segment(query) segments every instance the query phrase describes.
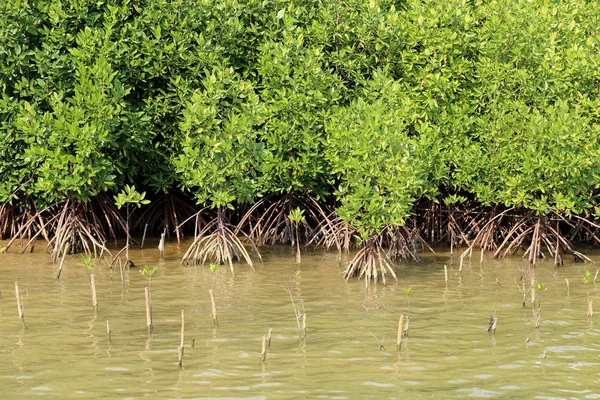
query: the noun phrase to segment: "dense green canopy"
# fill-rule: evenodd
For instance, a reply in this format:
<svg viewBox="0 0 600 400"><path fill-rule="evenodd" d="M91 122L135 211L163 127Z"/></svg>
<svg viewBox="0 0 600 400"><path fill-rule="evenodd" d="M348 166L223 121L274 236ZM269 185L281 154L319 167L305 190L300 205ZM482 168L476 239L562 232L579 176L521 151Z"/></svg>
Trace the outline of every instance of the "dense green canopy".
<svg viewBox="0 0 600 400"><path fill-rule="evenodd" d="M0 16L0 203L11 203L27 196L44 205L71 195L84 202L99 194L134 184L152 193L185 190L200 204L218 208L250 203L267 194L308 192L335 202L340 217L354 225L365 238L387 226L403 226L420 197L440 202L457 191L483 205L519 206L543 215L549 212L585 214L597 207L600 178L600 9L594 1L495 0L405 1L377 0L266 1L80 0L23 0L1 2Z"/></svg>

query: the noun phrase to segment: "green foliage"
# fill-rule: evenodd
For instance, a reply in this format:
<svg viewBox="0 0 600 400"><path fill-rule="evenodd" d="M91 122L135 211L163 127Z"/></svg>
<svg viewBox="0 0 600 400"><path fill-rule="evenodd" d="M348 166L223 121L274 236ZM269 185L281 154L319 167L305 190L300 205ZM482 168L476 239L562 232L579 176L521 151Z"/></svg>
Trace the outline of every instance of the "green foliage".
<svg viewBox="0 0 600 400"><path fill-rule="evenodd" d="M0 29L3 64L8 67L0 69L0 83L3 95L0 105L0 136L11 137L8 141L0 140L0 167L12 160L8 168L0 168L3 185L0 189L0 201L11 201L23 193L45 202L60 200L69 194L85 202L99 193L110 189L121 181L128 167L120 153L129 150L127 144L135 135L136 119L125 98L131 94L131 87L113 63L113 51L118 42L114 34L126 7L113 7L85 1L65 4L53 1L35 2L20 1L2 6L0 12L3 23Z"/></svg>
<svg viewBox="0 0 600 400"><path fill-rule="evenodd" d="M598 128L597 95L598 70L596 66L600 60L593 48L597 47L600 39L594 29L598 11L586 3L512 2L501 1L475 7L475 37L479 39L478 58L473 60L474 71L469 77L471 87L464 93L463 102L470 104L470 113L465 122L469 124L450 153L453 167L453 186L469 191L480 203L522 207L533 210L541 215L552 211L560 214L584 213L598 201L593 195L597 185L600 169L597 156L600 148L597 142Z"/></svg>
<svg viewBox="0 0 600 400"><path fill-rule="evenodd" d="M115 196L114 197L117 208L121 209L124 205L129 204L135 205L139 208L143 205L149 204L150 200L145 199L146 192L141 193L137 192L134 186L125 185L124 189Z"/></svg>
<svg viewBox="0 0 600 400"><path fill-rule="evenodd" d="M232 208L268 194L312 192L320 199L334 197L339 216L356 227L361 238L368 239L387 226L402 226L413 213L415 202L423 197L453 207L471 198L482 204L529 209L539 214L600 214L598 199L600 181L599 32L600 8L592 1L559 2L498 0L493 2L456 0L438 2L379 0L323 0L184 2L177 0L105 1L5 1L0 8L0 203L19 203L26 197L43 206L71 196L84 203L103 192L116 193L117 206L146 204L145 192L137 193L136 186L152 194L182 188L194 195L198 203L215 208Z"/></svg>
<svg viewBox="0 0 600 400"><path fill-rule="evenodd" d="M455 172L458 182L464 182L480 201L486 204L499 204L529 208L542 215L550 211L569 213L581 213L592 207L590 195L600 175L600 160L596 155L600 153L600 146L596 139L600 132L600 126L593 124L590 116L585 116L581 107L571 107L564 101L560 100L554 105L548 106L543 110L528 107L520 102L513 103L514 110L493 109L490 115L480 118L482 126L478 141L464 151L465 157Z"/></svg>
<svg viewBox="0 0 600 400"><path fill-rule="evenodd" d="M288 217L289 219L297 225L305 221L304 210L303 210L298 207L292 211Z"/></svg>
<svg viewBox="0 0 600 400"><path fill-rule="evenodd" d="M403 291L406 296L410 296L409 295L411 291L411 287L407 288L404 288Z"/></svg>
<svg viewBox="0 0 600 400"><path fill-rule="evenodd" d="M583 278L583 283L587 286L589 286L590 283L593 282L593 276L592 272L588 271L586 271L586 273L584 277Z"/></svg>
<svg viewBox="0 0 600 400"><path fill-rule="evenodd" d="M148 279L150 280L152 276L154 276L158 269L158 267L154 267L152 268L146 265L145 264L144 269L140 270L140 273Z"/></svg>
<svg viewBox="0 0 600 400"><path fill-rule="evenodd" d="M536 282L536 284L535 288L538 293L542 293L546 291L547 291L547 287L542 283Z"/></svg>
<svg viewBox="0 0 600 400"><path fill-rule="evenodd" d="M257 140L257 129L263 118L261 110L262 106L251 82L245 80L231 68L225 68L207 73L207 77L203 80L203 90L196 90L186 103L180 128L182 135L181 145L183 151L174 160L174 165L184 188L192 191L200 204L207 204L214 208L233 207L234 202L250 202L254 197L256 189L256 170L264 149L264 144Z"/></svg>
<svg viewBox="0 0 600 400"><path fill-rule="evenodd" d="M336 190L336 195L340 202L338 214L357 228L361 237L365 239L377 233L387 225L402 226L410 214L414 200L432 188L427 186L428 168L422 141L409 135L409 124L413 104L402 85L381 72L370 88L365 90L363 98L359 98L346 107L340 107L333 110L326 124L326 130L328 134L328 146L326 150L326 157L339 184Z"/></svg>
<svg viewBox="0 0 600 400"><path fill-rule="evenodd" d="M81 261L83 265L87 269L89 273L94 273L94 266L92 262L90 257L82 255L81 257Z"/></svg>
<svg viewBox="0 0 600 400"><path fill-rule="evenodd" d="M209 266L210 270L212 273L216 273L216 272L219 268L219 264L215 263L211 263Z"/></svg>
<svg viewBox="0 0 600 400"><path fill-rule="evenodd" d="M285 23L281 37L267 41L259 47L260 55L257 60L261 83L260 97L264 104L265 119L260 135L266 146L265 154L260 166L261 175L260 179L261 191L269 193L275 193L311 190L322 196L327 194L326 187L328 168L322 161L326 136L323 124L323 113L340 100L343 88L341 78L324 68L324 53L322 49L309 43L310 37L305 38L303 29L294 25L294 22L284 17ZM286 12L293 12L291 4Z"/></svg>

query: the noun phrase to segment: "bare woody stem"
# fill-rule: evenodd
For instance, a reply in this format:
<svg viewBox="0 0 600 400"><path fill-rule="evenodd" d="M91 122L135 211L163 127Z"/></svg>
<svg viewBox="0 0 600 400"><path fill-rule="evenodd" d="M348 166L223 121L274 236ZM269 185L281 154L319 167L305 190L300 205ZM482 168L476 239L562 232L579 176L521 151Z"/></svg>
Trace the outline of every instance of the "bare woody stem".
<svg viewBox="0 0 600 400"><path fill-rule="evenodd" d="M17 302L18 312L19 320L20 318L23 328L26 328L24 320L24 311L21 297L18 285L18 281L15 281L15 293Z"/></svg>

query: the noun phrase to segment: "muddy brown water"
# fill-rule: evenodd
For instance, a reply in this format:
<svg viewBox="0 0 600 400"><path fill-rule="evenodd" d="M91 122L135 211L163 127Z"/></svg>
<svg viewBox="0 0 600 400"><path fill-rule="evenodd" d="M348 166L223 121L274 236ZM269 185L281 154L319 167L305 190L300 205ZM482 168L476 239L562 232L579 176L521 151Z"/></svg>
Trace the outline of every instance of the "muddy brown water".
<svg viewBox="0 0 600 400"><path fill-rule="evenodd" d="M527 265L518 257L497 261L476 257L459 272L458 256L440 252L437 259L426 254L423 264L397 264L398 283L372 285L367 290L361 280L344 281L335 253L318 250L304 251L301 267L296 266L293 249L283 246L263 249L264 264L256 263L256 273L244 264L237 265L235 278L226 267L213 274L207 267L178 265L186 245L168 244L165 260L159 261L155 242L131 254L137 265L159 265L152 284L154 336L147 336L143 290L148 282L135 268L127 272L122 285L119 274L110 272L105 262L95 266L99 311L93 312L88 275L78 256L67 256L60 281L55 279L57 267L44 252L18 254L13 250L0 256L0 399L56 398L91 399L312 399L495 398L600 399L600 315L593 321L588 320L586 292L582 279L587 269L595 273L598 265L567 263L555 273L550 262L539 263L534 278L548 288L541 296L541 327L536 330L529 294L525 309L515 280L520 278L519 268ZM410 287L410 327L400 352L395 349L398 317L408 311L404 288ZM300 335L290 298L284 287L291 289L297 306L303 303L307 319L307 336L305 342ZM177 366L181 309L186 310L184 369ZM25 305L25 330L18 319L13 282L18 281ZM261 363L261 338L273 327L272 343L265 362ZM214 287L219 326L213 327L209 288ZM487 333L488 323L493 312L499 320L495 335ZM600 294L593 284L590 295L600 312ZM111 320L112 342L107 341L106 320ZM449 283L444 282L444 265L448 265ZM600 253L588 252L598 262ZM570 280L570 297L564 279Z"/></svg>

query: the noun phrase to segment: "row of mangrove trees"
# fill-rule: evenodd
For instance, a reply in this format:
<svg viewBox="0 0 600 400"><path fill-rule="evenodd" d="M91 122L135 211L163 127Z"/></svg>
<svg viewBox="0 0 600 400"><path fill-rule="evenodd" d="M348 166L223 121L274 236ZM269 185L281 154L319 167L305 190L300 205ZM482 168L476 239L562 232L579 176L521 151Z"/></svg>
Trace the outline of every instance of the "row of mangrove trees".
<svg viewBox="0 0 600 400"><path fill-rule="evenodd" d="M558 266L566 252L577 260L586 260L571 243L598 241L600 162L600 8L592 1L496 0L244 0L16 0L0 4L0 236L7 251L18 238L22 250L32 249L37 239L45 239L54 259L66 251L104 252L107 240L139 232L147 225L153 234L196 235L183 262L204 262L207 258L230 264L236 256L253 264L247 249L267 243L308 243L346 250L355 243L361 247L345 273L383 280L397 258L420 258L416 249L439 243L466 249L468 255L476 248L502 255L523 251L533 265L541 256L552 256Z"/></svg>

